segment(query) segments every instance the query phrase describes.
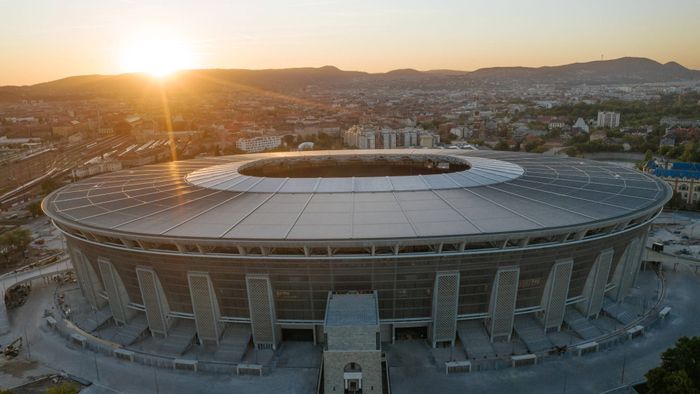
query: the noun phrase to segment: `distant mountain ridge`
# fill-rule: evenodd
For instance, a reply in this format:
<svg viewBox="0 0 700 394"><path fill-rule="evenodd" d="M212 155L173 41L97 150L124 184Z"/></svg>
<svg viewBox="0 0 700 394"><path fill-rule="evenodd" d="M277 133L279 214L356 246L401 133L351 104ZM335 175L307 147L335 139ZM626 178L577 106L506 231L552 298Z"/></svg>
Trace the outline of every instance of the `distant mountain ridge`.
<svg viewBox="0 0 700 394"><path fill-rule="evenodd" d="M410 84L415 81L423 86L427 83L455 82L459 83L499 81L521 83L606 84L668 82L700 79L700 71L689 69L675 62L663 64L647 58L626 57L617 59L586 62L555 66L533 67L496 67L484 68L473 71L443 70L420 71L413 69L400 69L382 73L373 73L341 70L334 66L298 68L253 70L241 69L206 69L181 71L163 83L169 93L209 93L233 89L248 90L262 89L276 91L304 88L310 85L330 87L352 86L356 84ZM22 98L63 98L97 96L104 97L157 93L161 83L145 74L133 73L132 74L75 76L29 86L0 86L0 100L14 100Z"/></svg>
<svg viewBox="0 0 700 394"><path fill-rule="evenodd" d="M695 79L700 78L700 71L688 69L675 62L663 64L647 58L626 57L618 59L569 64L560 66L547 66L535 68L521 67L504 67L484 68L474 71L469 75L479 78L496 78L534 80L556 82L573 82L577 81L599 83L661 82Z"/></svg>

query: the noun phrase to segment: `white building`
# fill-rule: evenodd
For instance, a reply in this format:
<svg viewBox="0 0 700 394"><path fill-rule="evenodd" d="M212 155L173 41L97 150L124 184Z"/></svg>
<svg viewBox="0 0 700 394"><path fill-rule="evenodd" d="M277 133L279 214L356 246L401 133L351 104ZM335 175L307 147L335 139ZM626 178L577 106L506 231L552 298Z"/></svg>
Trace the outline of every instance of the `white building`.
<svg viewBox="0 0 700 394"><path fill-rule="evenodd" d="M450 133L461 139L467 138L471 138L472 132L469 128L462 126L458 126L460 127L454 127L450 129Z"/></svg>
<svg viewBox="0 0 700 394"><path fill-rule="evenodd" d="M343 132L343 141L346 146L355 147L361 149L386 149L407 148L419 146L419 136L426 133L423 129L413 127L407 127L396 130L389 128L378 129L372 126L356 125Z"/></svg>
<svg viewBox="0 0 700 394"><path fill-rule="evenodd" d="M599 111L597 118L597 127L604 127L615 128L619 127L620 119L620 113L615 112L611 112Z"/></svg>
<svg viewBox="0 0 700 394"><path fill-rule="evenodd" d="M381 133L382 145L383 149L397 149L397 135L396 131L390 129L382 129Z"/></svg>
<svg viewBox="0 0 700 394"><path fill-rule="evenodd" d="M82 166L76 168L72 170L72 175L74 179L78 179L95 175L107 172L111 172L118 171L122 169L122 162L115 160L111 160L107 161L100 161L86 164Z"/></svg>
<svg viewBox="0 0 700 394"><path fill-rule="evenodd" d="M420 136L420 147L427 148L432 148L438 145L440 141L439 136L440 135L429 133L422 133Z"/></svg>
<svg viewBox="0 0 700 394"><path fill-rule="evenodd" d="M343 140L345 145L352 147L356 147L360 149L376 149L376 136L374 131L364 126L356 126L351 127L347 130L343 132Z"/></svg>
<svg viewBox="0 0 700 394"><path fill-rule="evenodd" d="M589 133L589 127L583 119L579 117L572 127L572 129L577 129L582 132Z"/></svg>
<svg viewBox="0 0 700 394"><path fill-rule="evenodd" d="M281 136L262 136L264 137L259 137L244 139L239 139L236 143L236 147L241 150L245 152L260 152L276 148L281 145L282 141Z"/></svg>

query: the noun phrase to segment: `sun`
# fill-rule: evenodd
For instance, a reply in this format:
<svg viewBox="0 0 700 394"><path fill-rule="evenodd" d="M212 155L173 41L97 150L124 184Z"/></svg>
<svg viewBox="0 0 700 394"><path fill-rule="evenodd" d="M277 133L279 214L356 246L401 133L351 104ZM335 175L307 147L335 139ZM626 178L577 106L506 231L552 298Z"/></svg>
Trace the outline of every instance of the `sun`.
<svg viewBox="0 0 700 394"><path fill-rule="evenodd" d="M173 37L149 37L137 39L125 46L121 56L122 69L127 72L144 72L156 77L162 78L172 73L177 70L185 69L194 67L194 57L190 48L182 41L178 40Z"/></svg>

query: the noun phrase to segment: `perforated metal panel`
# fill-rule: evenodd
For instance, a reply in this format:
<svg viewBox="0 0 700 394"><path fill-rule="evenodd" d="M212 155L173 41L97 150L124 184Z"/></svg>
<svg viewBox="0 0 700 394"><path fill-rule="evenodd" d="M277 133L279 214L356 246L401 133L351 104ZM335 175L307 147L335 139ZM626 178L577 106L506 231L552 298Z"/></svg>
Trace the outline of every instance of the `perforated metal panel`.
<svg viewBox="0 0 700 394"><path fill-rule="evenodd" d="M197 331L200 340L204 342L214 342L218 345L220 333L220 327L219 320L220 314L212 283L207 273L188 272L188 281Z"/></svg>
<svg viewBox="0 0 700 394"><path fill-rule="evenodd" d="M495 277L493 289L491 295L490 310L489 312L490 320L488 325L490 329L491 341L505 337L510 340L513 328L514 314L517 296L517 290L520 272L518 267L512 268L507 268L499 269Z"/></svg>
<svg viewBox="0 0 700 394"><path fill-rule="evenodd" d="M640 270L641 269L642 261L646 259L646 248L648 236L648 233L644 233L640 238L640 242L638 246L639 250L639 257L637 260L637 267L635 268L632 282L632 286L636 285Z"/></svg>
<svg viewBox="0 0 700 394"><path fill-rule="evenodd" d="M601 252L592 267L587 278L583 294L584 300L577 305L581 311L586 317L597 316L601 309L604 296L605 286L606 286L614 253L613 249L606 249Z"/></svg>
<svg viewBox="0 0 700 394"><path fill-rule="evenodd" d="M432 331L433 337L433 346L438 342L443 342L447 341L454 343L456 328L456 322L459 294L459 272L437 272L435 280L433 302L433 327Z"/></svg>
<svg viewBox="0 0 700 394"><path fill-rule="evenodd" d="M167 320L167 314L169 310L166 298L159 280L155 271L150 268L143 268L139 267L136 270L139 286L146 313L148 323L151 333L166 336L168 327Z"/></svg>
<svg viewBox="0 0 700 394"><path fill-rule="evenodd" d="M271 346L276 347L278 338L275 325L276 319L271 285L268 277L263 275L246 275L246 281L247 291L253 337L256 347L273 345Z"/></svg>
<svg viewBox="0 0 700 394"><path fill-rule="evenodd" d="M82 254L79 250L75 249L71 249L71 255L72 265L73 265L78 282L83 294L90 304L94 306L94 295L91 287L87 281L88 277L85 271Z"/></svg>
<svg viewBox="0 0 700 394"><path fill-rule="evenodd" d="M630 251L629 245L627 245L622 255L619 259L617 264L616 264L612 279L612 283L615 284L615 289L609 293L613 299L618 300L620 294L620 289L622 285L622 281L625 274L627 264L629 259L628 255Z"/></svg>
<svg viewBox="0 0 700 394"><path fill-rule="evenodd" d="M82 252L77 249L72 249L72 259L82 292L90 305L95 308L99 308L104 305L104 301L98 295L103 289L101 284L91 264Z"/></svg>
<svg viewBox="0 0 700 394"><path fill-rule="evenodd" d="M620 303L628 293L634 281L641 259L641 253L642 249L640 245L640 238L634 238L626 248L624 265L622 268L622 274L620 275L614 299Z"/></svg>
<svg viewBox="0 0 700 394"><path fill-rule="evenodd" d="M566 303L573 266L573 259L561 261L554 264L549 274L543 295L542 305L544 309L543 325L545 330L553 328L560 329L564 316Z"/></svg>
<svg viewBox="0 0 700 394"><path fill-rule="evenodd" d="M98 258L98 265L108 298L109 305L114 319L117 323L124 324L128 322L127 306L128 300L126 293L123 289L123 285L117 273L114 269L111 263L107 260L102 258Z"/></svg>

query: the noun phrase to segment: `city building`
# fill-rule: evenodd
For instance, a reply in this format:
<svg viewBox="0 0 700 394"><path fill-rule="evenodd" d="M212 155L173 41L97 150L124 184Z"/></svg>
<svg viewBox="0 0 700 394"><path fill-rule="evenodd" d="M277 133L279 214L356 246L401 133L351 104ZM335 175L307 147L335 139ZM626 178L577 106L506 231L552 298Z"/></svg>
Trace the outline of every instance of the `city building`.
<svg viewBox="0 0 700 394"><path fill-rule="evenodd" d="M399 133L399 140L398 145L404 148L409 148L418 146L418 135L424 130L413 127L407 127L400 130Z"/></svg>
<svg viewBox="0 0 700 394"><path fill-rule="evenodd" d="M460 139L466 139L471 137L472 135L472 130L466 127L462 126L460 127L454 127L450 129L450 133Z"/></svg>
<svg viewBox="0 0 700 394"><path fill-rule="evenodd" d="M371 126L359 125L348 128L343 134L343 141L346 146L362 149L386 149L409 148L421 146L419 140L422 136L426 135L435 140L434 145L439 144L439 136L419 128L413 127L407 127L400 129L383 128L379 129Z"/></svg>
<svg viewBox="0 0 700 394"><path fill-rule="evenodd" d="M92 162L72 169L72 176L74 179L78 179L95 175L107 172L112 172L117 171L122 169L122 162L117 160L99 160L101 161Z"/></svg>
<svg viewBox="0 0 700 394"><path fill-rule="evenodd" d="M274 149L278 147L282 144L282 140L281 136L264 136L260 137L248 138L239 139L236 143L236 147L241 150L245 152L261 152L267 150Z"/></svg>
<svg viewBox="0 0 700 394"><path fill-rule="evenodd" d="M649 226L673 193L665 181L635 170L583 159L508 152L418 149L385 151L315 151L218 157L159 164L96 176L62 187L43 200L43 208L65 237L83 295L92 306L121 326L134 321L146 322L134 336L167 337L175 326L184 342L218 346L228 326L245 327L256 349L277 349L286 336L302 332L315 342L325 342L331 386L354 385L370 392L381 389L375 376L380 342L393 341L408 330L436 346L454 346L457 337L467 340L466 324L493 343L512 339L515 318L528 319L542 332L560 330L565 314L596 318L606 298L620 303L635 283ZM364 295L354 303L344 296Z"/></svg>
<svg viewBox="0 0 700 394"><path fill-rule="evenodd" d="M581 118L579 117L576 121L572 127L572 130L578 131L584 133L589 133L589 127L585 121Z"/></svg>
<svg viewBox="0 0 700 394"><path fill-rule="evenodd" d="M390 129L385 128L381 130L381 143L382 141L381 147L384 149L397 149L397 132Z"/></svg>
<svg viewBox="0 0 700 394"><path fill-rule="evenodd" d="M376 149L376 136L375 131L369 129L368 127L356 125L343 132L343 141L346 146L359 148L360 149Z"/></svg>
<svg viewBox="0 0 700 394"><path fill-rule="evenodd" d="M605 127L611 128L615 128L619 127L620 121L620 113L614 112L599 111L597 117L597 121L596 126L600 128Z"/></svg>
<svg viewBox="0 0 700 394"><path fill-rule="evenodd" d="M440 140L439 135L435 134L427 133L421 133L419 136L419 146L425 148L431 148L435 147L439 144Z"/></svg>
<svg viewBox="0 0 700 394"><path fill-rule="evenodd" d="M679 196L680 200L689 205L700 204L700 163L670 162L659 162L653 159L646 163L645 167L645 171L662 179L672 188L675 195Z"/></svg>

